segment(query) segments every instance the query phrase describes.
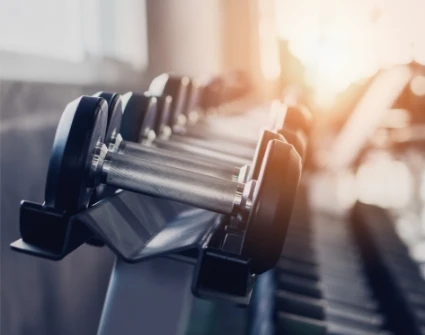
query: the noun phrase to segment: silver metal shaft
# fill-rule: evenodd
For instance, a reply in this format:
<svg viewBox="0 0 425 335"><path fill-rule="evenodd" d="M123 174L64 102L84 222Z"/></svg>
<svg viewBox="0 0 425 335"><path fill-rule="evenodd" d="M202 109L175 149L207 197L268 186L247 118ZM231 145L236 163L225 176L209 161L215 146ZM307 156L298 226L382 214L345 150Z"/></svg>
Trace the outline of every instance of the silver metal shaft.
<svg viewBox="0 0 425 335"><path fill-rule="evenodd" d="M211 176L228 180L236 179L234 178L238 176L239 168L232 168L228 166L223 166L210 162L181 154L164 149L141 145L142 144L124 141L119 145L118 153L120 153L150 161L160 164L172 166L177 168L191 171Z"/></svg>
<svg viewBox="0 0 425 335"><path fill-rule="evenodd" d="M253 147L248 147L235 144L231 142L227 142L218 138L214 140L208 140L195 138L182 135L173 135L170 139L171 141L198 147L207 150L216 151L223 154L232 155L236 155L239 157L247 159L251 159L255 148L255 144Z"/></svg>
<svg viewBox="0 0 425 335"><path fill-rule="evenodd" d="M200 156L204 158L226 164L230 164L234 166L242 166L251 163L250 160L238 157L236 153L234 155L226 154L191 145L183 143L179 143L169 140L155 139L154 145L157 147L184 153L186 155L192 155L199 158Z"/></svg>
<svg viewBox="0 0 425 335"><path fill-rule="evenodd" d="M100 182L126 190L153 196L167 199L224 214L236 214L241 204L244 185L239 183L209 176L173 167L159 164L145 160L116 153L108 152L101 168L101 175Z"/></svg>

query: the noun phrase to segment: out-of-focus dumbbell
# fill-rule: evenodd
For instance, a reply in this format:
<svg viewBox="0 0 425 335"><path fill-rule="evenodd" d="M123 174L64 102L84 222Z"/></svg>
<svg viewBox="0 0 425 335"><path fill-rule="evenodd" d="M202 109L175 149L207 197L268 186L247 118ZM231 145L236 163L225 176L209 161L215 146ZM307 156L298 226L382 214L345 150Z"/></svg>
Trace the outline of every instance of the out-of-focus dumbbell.
<svg viewBox="0 0 425 335"><path fill-rule="evenodd" d="M230 135L212 131L201 130L197 125L183 132L185 136L180 136L178 131L173 137L173 141L165 141L160 135L156 145L167 146L172 146L173 149L177 149L179 144L184 145L195 145L201 148L233 153L234 149L231 143L237 143L238 155L244 157L250 157L252 148L256 142L257 130L248 142L245 138L241 143L239 134L247 131L244 127L240 127L239 132L237 129ZM288 142L293 144L303 157L306 144L305 133L309 133L311 126L311 115L304 106L295 106L291 105L282 113L278 119L278 125L275 119L272 128L279 129L277 130L287 137ZM186 113L182 111L185 99L194 100L187 96L187 87L191 81L186 77L181 77L165 75L161 75L153 81L149 90L155 95L169 95L173 97L173 102L170 115L180 115ZM248 146L248 150L241 149L240 145ZM176 120L176 117L171 117L170 120ZM286 128L279 128L284 124ZM189 134L194 138L187 138ZM169 127L173 130L173 124ZM191 103L190 108L194 108Z"/></svg>
<svg viewBox="0 0 425 335"><path fill-rule="evenodd" d="M270 141L263 159L258 179L242 183L217 178L108 151L104 142L108 119L108 110L106 101L101 98L84 96L68 104L62 116L56 134L49 167L45 196L45 206L72 212L84 208L89 204L92 193L101 184L175 201L227 215L238 217L243 224L244 238L240 253L251 260L251 269L253 273L260 273L269 269L278 261L283 244L301 171L301 159L292 146L278 140Z"/></svg>
<svg viewBox="0 0 425 335"><path fill-rule="evenodd" d="M278 290L276 294L276 308L280 311L324 321L342 326L349 326L369 331L378 329L382 329L384 321L383 317L380 314L365 310L341 303L308 297L303 295L297 294L282 290Z"/></svg>
<svg viewBox="0 0 425 335"><path fill-rule="evenodd" d="M298 223L290 226L280 262L277 267L277 284L280 289L313 298L324 299L335 303L339 303L369 311L378 309L378 304L370 290L359 252L355 248L345 224L339 222L334 224L330 221L310 224L305 224Z"/></svg>
<svg viewBox="0 0 425 335"><path fill-rule="evenodd" d="M395 225L391 216L385 209L370 205L358 203L354 207L352 215L352 226L360 246L366 254L365 262L370 274L371 280L388 317L391 328L397 333L422 334L425 328L425 282L417 265L412 259L406 246L401 240L395 229Z"/></svg>
<svg viewBox="0 0 425 335"><path fill-rule="evenodd" d="M221 165L226 165L233 174L235 166L240 167L250 162L258 151L250 149L250 158L246 159L238 158L238 151L231 155L217 152L198 147L194 145L186 145L181 143L175 144L175 150L171 150L173 143L166 145L166 149L155 141L153 143L148 139L153 129L161 128L155 120L158 103L166 110L170 108L169 99L151 97L148 95L141 95L132 93L128 93L123 96L123 104L124 110L121 123L118 117L110 119L117 122L110 122L108 127L116 129L108 132L116 132L120 123L122 137L127 141L125 146L121 144L121 150L130 155L139 156L142 150L145 155L152 154L159 158L160 153L164 159L171 161L184 161L188 159L196 165L201 167L205 167L207 174L210 169L216 170L217 162ZM108 99L110 112L116 105L116 110L111 112L117 115L121 115L118 104L118 99L112 98L113 94L107 93L102 93L104 97ZM137 144L128 142L142 142L146 145L142 148ZM269 137L277 136L277 132L273 135L268 130ZM159 113L158 117L168 114L166 113ZM255 169L251 171L255 176Z"/></svg>
<svg viewBox="0 0 425 335"><path fill-rule="evenodd" d="M194 157L182 155L177 155L173 152L152 146L148 146L137 144L133 142L123 141L118 131L121 127L122 115L122 103L119 95L115 93L100 92L95 95L105 99L108 104L108 121L105 139L105 143L110 151L136 157L158 163L167 165L186 170L213 176L220 178L238 180L243 183L248 177L257 180L263 158L267 148L268 142L274 139L284 141L286 141L280 134L265 130L262 131L253 158L251 165L237 166L232 167L210 162ZM133 96L132 108L139 109L141 114L147 114L143 112L145 108L149 108L149 102L150 98L147 96ZM146 125L145 120L140 120L142 127L150 128ZM139 105L133 100L139 99ZM126 137L130 136L127 133Z"/></svg>
<svg viewBox="0 0 425 335"><path fill-rule="evenodd" d="M232 154L223 152L223 148L220 152L214 151L212 146L208 149L194 143L186 143L183 141L175 141L174 137L168 140L157 140L153 142L148 139L152 129L160 129L161 127L158 122L154 122L154 116L157 112L157 107L156 98L151 98L146 95L141 95L130 93L123 96L124 104L124 111L121 132L124 139L131 142L138 142L169 150L175 155L176 151L183 153L184 156L191 156L191 160L204 160L216 162L219 161L224 164L237 165L244 165L251 160L254 153L254 148L246 148L244 149L239 146L233 145ZM305 151L306 144L302 138L298 141L290 137L290 144L294 145L298 152L302 155ZM127 150L130 155L133 150L136 155L139 150L138 146L132 145L128 145ZM161 104L165 110L169 109L170 105L165 103L163 98ZM280 132L279 130L284 130L285 124L279 126L274 132ZM165 119L163 115L168 113L158 112L158 118ZM240 151L244 152L246 158L240 158ZM153 122L155 126L151 125ZM232 145L230 143L226 146Z"/></svg>
<svg viewBox="0 0 425 335"><path fill-rule="evenodd" d="M132 142L122 140L119 130L121 128L122 114L122 106L120 96L114 93L99 92L95 95L104 98L108 104L108 121L105 139L105 143L110 151L136 157L154 162L221 178L237 180L243 182L248 178L257 180L263 158L269 141L274 139L284 141L283 136L275 132L264 130L262 131L250 165L238 166L231 166L222 165L204 160L200 157L178 155L174 152L152 146L142 145ZM132 104L131 108L140 110L140 114L145 115L144 120L136 120L142 125L142 129L150 129L149 123L144 122L149 118L144 111L149 108L151 98L148 96L131 96ZM124 137L137 136L141 132L130 132L136 135L132 135L127 131ZM146 130L142 130L141 133L150 133ZM138 99L138 103L134 102Z"/></svg>

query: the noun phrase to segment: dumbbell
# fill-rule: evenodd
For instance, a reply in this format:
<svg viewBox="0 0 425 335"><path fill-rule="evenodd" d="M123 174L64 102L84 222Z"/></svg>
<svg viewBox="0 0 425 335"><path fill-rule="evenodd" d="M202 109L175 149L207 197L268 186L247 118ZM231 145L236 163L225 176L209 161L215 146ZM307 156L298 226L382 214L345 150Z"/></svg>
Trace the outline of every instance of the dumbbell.
<svg viewBox="0 0 425 335"><path fill-rule="evenodd" d="M280 311L294 314L319 320L323 320L329 323L354 327L358 329L369 330L383 328L384 320L380 314L354 307L345 304L308 297L282 290L278 290L276 294L276 308Z"/></svg>
<svg viewBox="0 0 425 335"><path fill-rule="evenodd" d="M231 155L204 149L194 145L187 145L166 140L169 144L162 145L162 142L157 139L153 142L147 135L159 128L165 129L170 132L170 127L165 124L160 125L158 119L163 120L169 118L169 114L171 98L158 97L147 94L142 95L129 92L123 96L123 111L121 127L120 131L123 139L132 142L141 143L158 148L166 149L174 155L178 152L182 153L186 156L190 156L194 160L204 160L215 163L219 162L231 166L243 166L252 159L252 151L249 158L241 158L236 155ZM158 107L162 107L162 111L158 112Z"/></svg>
<svg viewBox="0 0 425 335"><path fill-rule="evenodd" d="M155 82L154 89L149 89L156 94L166 94L171 95L176 102L173 106L173 113L178 115L182 113L178 108L184 104L180 101L185 99L185 94L181 92L186 92L185 88L189 79L185 77L168 77L168 80L174 84L170 85L163 84L162 88ZM286 115L285 119L280 119L293 130L295 127L298 132L301 129L306 134L310 131L311 125L311 114L301 105L298 107L291 105L286 113L281 113ZM200 127L191 127L183 134L187 136L179 139L188 143L187 135L194 135L197 139L208 138L209 142L217 141L244 144L252 144L256 139L248 142L244 138L244 142L240 143L240 136L235 136L234 133L230 136L226 136L222 133L215 132L207 129L202 129L200 134ZM292 142L290 138L288 142L296 143L300 134L296 132L292 134L290 130L287 135L292 137ZM170 86L175 89L171 91ZM186 98L190 100L190 96ZM182 84L175 84L180 82ZM200 144L198 141L196 144ZM192 132L194 129L195 133Z"/></svg>
<svg viewBox="0 0 425 335"><path fill-rule="evenodd" d="M375 329L373 330L367 330L359 329L342 324L330 323L284 312L279 312L277 316L277 333L290 334L328 335L390 335L391 333L387 331Z"/></svg>
<svg viewBox="0 0 425 335"><path fill-rule="evenodd" d="M98 185L103 184L118 188L187 204L226 215L237 216L244 222L244 239L240 254L249 258L252 272L261 273L271 268L278 261L284 240L301 171L301 159L292 146L277 139L269 142L258 179L242 183L212 177L108 151L104 143L108 113L107 103L101 98L83 96L68 104L61 118L57 129L49 165L45 196L46 206L73 212L85 208L89 203L91 195Z"/></svg>
<svg viewBox="0 0 425 335"><path fill-rule="evenodd" d="M157 106L156 99L160 99L164 100L164 98L152 98L147 95L141 95L129 93L122 98L130 95L129 103L124 103L124 110L121 131L122 137L126 140L132 142L142 142L147 145L152 145L156 147L172 151L174 157L177 150L187 156L191 156L191 161L202 161L206 160L210 163L219 161L222 163L233 166L241 166L247 164L252 158L255 149L249 148L249 153L245 153L250 158L239 158L236 154L239 154L239 147L234 147L235 154L232 155L211 150L205 150L205 148L193 144L195 143L188 144L183 141L174 141L174 137L166 141L155 141L151 143L151 141L144 139L145 134L150 133L150 128L145 127L150 124L145 120L151 120L150 123L155 123L154 129L160 128L158 121L152 122L156 114L157 118L166 119L163 115L167 115L171 104L162 102L161 105L166 112L157 112ZM305 142L295 140L289 143L294 145L298 151L302 151L301 154L305 151ZM128 146L127 149L130 155L133 150L137 152L139 148L133 144ZM285 128L284 124L279 127Z"/></svg>
<svg viewBox="0 0 425 335"><path fill-rule="evenodd" d="M281 289L305 296L315 298L325 299L329 301L346 304L369 312L378 308L377 302L371 296L364 269L358 265L361 261L343 226L330 223L314 223L306 224L310 220L305 220L302 225L298 221L290 226L281 259L276 268L278 284ZM346 290L347 286L351 289Z"/></svg>
<svg viewBox="0 0 425 335"><path fill-rule="evenodd" d="M119 131L121 127L122 115L122 105L120 96L115 93L99 92L94 95L105 99L108 105L108 120L105 141L106 145L110 151L128 155L175 167L221 178L238 180L243 183L247 178L249 173L249 179L257 179L261 166L261 162L266 150L268 142L273 139L286 141L280 134L265 130L262 131L253 157L251 166L246 165L237 167L224 166L194 157L176 154L167 150L150 146L141 145L133 142L123 141ZM142 131L130 131L129 127L125 127L126 131L124 138L134 137L138 137L140 133L149 133L149 121L146 125L146 119L149 119L144 110L148 109L153 100L148 95L134 95L130 96L127 94L124 98L127 108L130 103L133 110L140 110L139 115L145 115L145 120L135 120L127 121L131 125L138 123L142 123ZM128 113L123 114L128 117ZM130 98L132 102L128 102Z"/></svg>
<svg viewBox="0 0 425 335"><path fill-rule="evenodd" d="M249 141L244 140L241 142L239 137L233 134L229 136L224 136L226 134L202 130L203 134L202 137L199 132L199 127L192 127L190 129L195 129L196 133L191 133L190 130L183 132L184 136L179 136L178 133L173 136L173 141L165 141L161 137L158 142L162 146L172 146L172 149L177 149L179 144L186 145L195 145L206 149L217 150L225 153L229 152L228 147L230 143L245 144L249 149L241 152L241 147L237 148L239 156L251 158L251 147L255 147L256 137ZM293 144L302 156L305 152L306 142L303 132L307 134L310 130L311 126L311 115L304 106L297 106L291 105L286 112L282 114L279 120L280 124L276 125L282 135L286 136L289 143ZM198 99L192 99L187 93L187 87L190 86L191 80L186 77L171 76L164 74L154 79L148 91L155 95L169 95L173 97L173 101L170 114L175 115L181 115L188 112L182 111L185 99L193 101ZM178 117L174 116L169 119L175 121ZM194 135L191 139L186 135ZM194 94L199 94L198 92L194 93L192 88L191 92ZM286 128L282 128L284 122ZM169 128L174 129L173 124ZM209 142L201 141L207 139ZM227 144L223 148L223 143Z"/></svg>
<svg viewBox="0 0 425 335"><path fill-rule="evenodd" d="M222 109L223 105L225 110L229 110L233 104L248 94L251 89L251 84L246 74L242 71L231 71L222 75L212 77L210 80L206 81L191 79L187 89L187 97L183 112L186 116L187 124L193 124L200 120L200 114L207 115Z"/></svg>

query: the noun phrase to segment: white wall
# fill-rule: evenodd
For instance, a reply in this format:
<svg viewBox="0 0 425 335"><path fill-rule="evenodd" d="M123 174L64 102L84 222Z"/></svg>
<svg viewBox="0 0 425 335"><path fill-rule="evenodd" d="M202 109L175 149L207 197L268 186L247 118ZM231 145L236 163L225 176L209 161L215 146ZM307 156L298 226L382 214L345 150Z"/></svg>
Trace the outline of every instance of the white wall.
<svg viewBox="0 0 425 335"><path fill-rule="evenodd" d="M223 68L223 49L222 28L224 4L224 0L152 0L147 2L149 47L149 74L155 75L161 72L171 70L181 73L195 76L221 72Z"/></svg>

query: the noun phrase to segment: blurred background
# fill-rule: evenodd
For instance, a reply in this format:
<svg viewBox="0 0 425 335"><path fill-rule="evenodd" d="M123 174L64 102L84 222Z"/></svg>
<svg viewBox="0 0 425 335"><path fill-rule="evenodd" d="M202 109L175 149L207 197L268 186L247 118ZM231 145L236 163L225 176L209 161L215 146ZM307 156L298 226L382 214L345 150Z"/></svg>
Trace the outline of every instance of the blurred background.
<svg viewBox="0 0 425 335"><path fill-rule="evenodd" d="M142 92L156 75L166 71L201 77L236 69L245 71L252 79L254 96L261 102L276 99L289 90L300 91L316 120L312 140L308 179L311 200L315 208L344 216L356 200L388 208L394 219L397 231L409 247L411 256L421 267L425 262L425 158L423 145L425 141L425 0L419 0L184 0L0 0L0 139L1 153L0 172L1 194L1 334L32 334L66 334L95 334L99 320L114 255L108 249L83 246L62 261L55 263L12 252L8 245L19 237L18 224L19 202L23 199L42 201L48 160L57 122L67 102L83 94L91 94L101 89L122 92L130 90Z"/></svg>

